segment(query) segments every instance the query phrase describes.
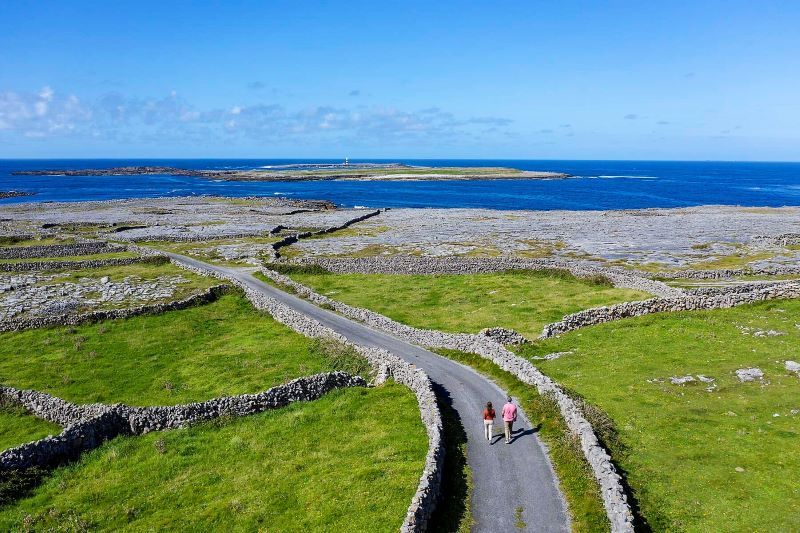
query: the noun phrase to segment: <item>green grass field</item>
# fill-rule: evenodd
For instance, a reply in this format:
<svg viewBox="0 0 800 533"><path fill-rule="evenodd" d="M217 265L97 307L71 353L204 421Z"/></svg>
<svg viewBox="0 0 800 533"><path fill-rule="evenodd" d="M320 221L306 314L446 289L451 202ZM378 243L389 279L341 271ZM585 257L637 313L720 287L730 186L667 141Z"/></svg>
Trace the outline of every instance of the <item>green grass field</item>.
<svg viewBox="0 0 800 533"><path fill-rule="evenodd" d="M427 440L413 393L400 385L387 385L373 389L352 389L334 392L318 400L252 416L197 425L189 429L157 432L140 437L118 438L87 454L78 463L58 469L27 497L0 509L0 530L17 530L58 531L109 530L142 531L169 530L196 531L397 531L403 520L424 463Z"/></svg>
<svg viewBox="0 0 800 533"><path fill-rule="evenodd" d="M204 400L216 396L258 392L297 377L334 369L338 366L327 347L297 334L267 316L255 311L247 300L233 293L211 304L157 315L137 317L72 328L58 327L0 334L0 383L10 386L41 390L74 402L120 402L136 405L176 404Z"/></svg>
<svg viewBox="0 0 800 533"><path fill-rule="evenodd" d="M515 329L530 339L537 337L545 324L559 320L565 315L585 308L631 300L647 299L649 295L643 292L616 288L589 280L581 280L562 272L534 271L471 275L442 275L292 274L293 279L309 286L323 294L352 305L369 308L411 326L454 332L477 332L484 327L501 326Z"/></svg>
<svg viewBox="0 0 800 533"><path fill-rule="evenodd" d="M607 427L601 432L623 470L640 504L642 514L655 531L795 531L800 513L800 490L795 473L800 472L800 378L784 369L784 360L800 360L799 300L767 302L725 310L648 315L587 328L521 348L521 354L530 357L556 352L574 352L551 361L534 360L543 371L599 408L613 421L614 431ZM740 383L735 374L738 368L759 367L765 374L764 382ZM670 383L670 376L712 376L715 388L698 381L681 386ZM782 335L757 337L755 331L777 330Z"/></svg>
<svg viewBox="0 0 800 533"><path fill-rule="evenodd" d="M62 427L37 418L31 415L21 407L0 402L0 451L10 448L51 435L56 435L62 432Z"/></svg>

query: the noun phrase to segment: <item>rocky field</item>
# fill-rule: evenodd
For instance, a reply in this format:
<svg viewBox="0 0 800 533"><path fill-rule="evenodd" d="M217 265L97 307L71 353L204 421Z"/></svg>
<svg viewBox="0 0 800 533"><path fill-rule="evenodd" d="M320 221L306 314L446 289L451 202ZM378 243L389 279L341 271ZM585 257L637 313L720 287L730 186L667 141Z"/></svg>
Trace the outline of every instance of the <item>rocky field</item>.
<svg viewBox="0 0 800 533"><path fill-rule="evenodd" d="M797 350L800 260L800 208L751 208L724 206L628 211L497 211L477 209L339 209L327 202L263 198L186 197L97 202L0 205L0 401L1 440L12 447L74 424L40 420L14 397L13 386L56 395L30 405L67 401L161 406L266 390L315 372L343 370L369 378L362 356L348 347L307 340L255 310L232 285L175 263L176 253L239 272L259 270L262 279L402 338L403 334L500 381L526 398L527 415L542 422L556 472L581 530L604 530L603 476L592 476L593 456L578 446L565 421L577 417L593 425L589 432L621 467L638 523L656 530L785 529L798 509L790 482L773 482L783 467L796 467L800 380ZM250 459L218 474L227 479L254 459L277 452L254 445L265 438L250 421L222 421L172 438L125 436L84 455L77 464L29 485L24 500L8 492L17 481L0 476L0 525L50 527L74 519L83 527L157 523L171 489L156 478L140 478L141 492L153 488L165 498L156 506L141 501L130 513L103 499L101 508L78 501L95 476L114 493L132 495L100 467L121 454L114 471L137 477L138 464L168 464L178 480L196 476L223 452L248 450ZM397 476L383 513L362 505L357 519L366 524L378 517L398 522L411 497L424 457L424 436L412 395L395 391L348 392L310 408L298 406L259 417L334 435L319 411L332 404L359 406L380 395L388 412L402 405L401 423L415 437L387 456L386 424L367 425L363 436L347 446L345 467L326 466L325 474L353 488L346 495L353 503L375 483L353 479L346 465L367 471L378 480L393 468ZM213 519L242 525L263 516L252 488L233 503L206 478L181 487L203 486L204 498L218 506ZM536 374L568 388L561 393L576 405L567 417L514 372L522 363L535 365ZM194 435L218 441L185 462L170 454ZM283 483L281 491L305 505L326 499L331 489L307 493ZM450 499L447 476L470 479L465 461L445 467L444 496ZM518 366L505 366L474 347L488 342ZM469 523L469 486L464 481L458 521L466 529ZM268 473L249 469L252 486L271 482ZM332 521L343 527L347 520L322 512L316 525ZM55 440L24 449L57 450ZM247 428L248 444L241 444L237 427ZM465 339L472 343L449 345L441 339ZM0 451L7 464L22 457ZM65 480L75 484L71 492L58 489ZM98 404L69 409L106 409ZM323 294L313 296L299 281ZM380 470L367 457L386 463Z"/></svg>

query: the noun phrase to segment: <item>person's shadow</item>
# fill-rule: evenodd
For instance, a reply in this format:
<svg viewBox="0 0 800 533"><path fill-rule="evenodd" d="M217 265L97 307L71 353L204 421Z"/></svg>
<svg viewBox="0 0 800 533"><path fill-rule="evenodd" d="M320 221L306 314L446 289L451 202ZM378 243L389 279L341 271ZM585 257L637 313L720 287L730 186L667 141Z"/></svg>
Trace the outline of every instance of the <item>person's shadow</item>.
<svg viewBox="0 0 800 533"><path fill-rule="evenodd" d="M537 432L541 429L541 422L534 427L527 429L523 428L519 428L513 431L512 432L512 437L510 443L512 444L518 439L528 435L531 435Z"/></svg>

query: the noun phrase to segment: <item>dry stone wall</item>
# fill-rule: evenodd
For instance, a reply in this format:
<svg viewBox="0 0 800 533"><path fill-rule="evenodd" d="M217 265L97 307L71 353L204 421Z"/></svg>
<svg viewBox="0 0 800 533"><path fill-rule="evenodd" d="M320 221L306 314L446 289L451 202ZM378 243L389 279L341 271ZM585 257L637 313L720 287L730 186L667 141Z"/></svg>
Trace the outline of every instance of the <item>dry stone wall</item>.
<svg viewBox="0 0 800 533"><path fill-rule="evenodd" d="M105 242L91 241L89 242L81 242L70 244L65 244L34 246L0 247L0 259L20 259L52 257L77 256L125 251L125 247L116 245L112 245Z"/></svg>
<svg viewBox="0 0 800 533"><path fill-rule="evenodd" d="M800 244L800 233L786 233L772 236L764 235L754 236L752 241L775 246L782 246L782 247Z"/></svg>
<svg viewBox="0 0 800 533"><path fill-rule="evenodd" d="M477 354L490 360L525 383L535 386L540 394L552 396L559 406L560 411L570 431L580 442L583 453L599 485L607 516L613 532L633 532L633 515L623 488L621 476L617 473L609 455L600 443L591 425L584 416L579 406L558 385L529 362L513 353L487 335L455 334L415 328L401 324L370 310L351 306L323 296L279 273L265 269L263 273L275 282L290 287L300 295L318 304L325 305L348 317L365 323L411 343L423 346L450 349Z"/></svg>
<svg viewBox="0 0 800 533"><path fill-rule="evenodd" d="M785 276L800 275L800 265L773 265L769 266L752 267L733 269L697 270L690 269L677 271L652 273L648 272L639 272L639 275L653 279L725 279L738 277L759 275L768 276Z"/></svg>
<svg viewBox="0 0 800 533"><path fill-rule="evenodd" d="M334 389L367 385L363 378L340 372L331 372L298 379L260 393L218 398L203 402L172 406L146 407L132 407L120 404L112 405L97 404L83 405L73 404L41 392L0 387L0 398L21 405L37 416L67 427L60 435L47 437L0 453L0 470L18 470L34 467L50 467L78 457L84 451L95 448L105 441L121 435L140 435L159 430L181 428L197 422L224 416L244 416L282 407L294 402L315 400Z"/></svg>
<svg viewBox="0 0 800 533"><path fill-rule="evenodd" d="M722 294L704 295L687 295L677 298L655 298L639 302L630 302L589 309L565 316L562 320L545 326L539 338L548 338L580 328L626 318L662 312L723 309L760 301L773 299L796 298L800 297L800 282L790 282L758 288L749 292L726 292Z"/></svg>
<svg viewBox="0 0 800 533"><path fill-rule="evenodd" d="M154 255L149 257L135 257L69 261L36 261L5 263L0 263L0 271L12 272L33 271L47 271L71 269L75 270L116 266L121 266L137 264L163 264L168 260L161 256Z"/></svg>
<svg viewBox="0 0 800 533"><path fill-rule="evenodd" d="M187 235L181 234L146 235L126 236L123 231L118 233L115 238L131 242L162 241L178 243L201 242L208 241L260 237L274 234L283 229L283 226L277 226L268 230L259 230L243 232L237 232L210 234ZM140 227L132 228L133 229L140 229Z"/></svg>
<svg viewBox="0 0 800 533"><path fill-rule="evenodd" d="M773 281L766 280L762 281L757 281L715 286L701 286L689 289L685 289L686 296L710 296L741 293L749 293L761 289L765 289L769 287L779 287L785 285L791 285L796 282L792 280L781 280Z"/></svg>
<svg viewBox="0 0 800 533"><path fill-rule="evenodd" d="M279 249L295 243L302 239L314 236L329 234L346 228L354 224L371 218L380 214L382 210L375 210L349 220L340 225L330 227L314 232L303 232L288 236L273 244L272 247L274 252L273 256L277 258L279 255L278 251Z"/></svg>

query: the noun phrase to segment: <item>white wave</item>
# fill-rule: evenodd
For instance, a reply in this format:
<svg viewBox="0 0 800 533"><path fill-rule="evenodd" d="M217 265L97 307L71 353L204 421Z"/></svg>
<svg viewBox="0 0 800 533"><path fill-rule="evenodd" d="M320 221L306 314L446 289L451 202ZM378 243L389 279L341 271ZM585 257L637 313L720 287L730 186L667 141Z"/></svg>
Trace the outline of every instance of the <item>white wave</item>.
<svg viewBox="0 0 800 533"><path fill-rule="evenodd" d="M632 179L659 179L655 176L649 176L627 175L600 175L596 178L609 179L615 178Z"/></svg>

